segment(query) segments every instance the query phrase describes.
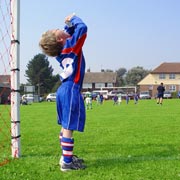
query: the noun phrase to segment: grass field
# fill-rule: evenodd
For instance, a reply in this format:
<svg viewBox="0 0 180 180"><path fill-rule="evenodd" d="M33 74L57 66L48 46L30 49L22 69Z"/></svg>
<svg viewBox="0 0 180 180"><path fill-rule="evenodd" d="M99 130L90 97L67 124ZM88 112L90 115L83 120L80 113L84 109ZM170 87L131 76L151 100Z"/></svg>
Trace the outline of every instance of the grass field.
<svg viewBox="0 0 180 180"><path fill-rule="evenodd" d="M74 132L75 144L74 153L81 157L83 157L87 165L87 169L81 171L77 171L62 173L59 169L58 163L61 150L60 151L58 136L60 128L56 123L56 112L55 103L36 103L26 106L21 106L21 130L22 158L11 161L0 168L0 180L63 180L67 179L72 180L176 180L180 179L180 99L173 99L171 100L165 100L162 106L156 104L155 100L140 100L136 106L131 100L127 106L124 101L120 106L113 106L113 101L107 101L101 106L97 106L94 101L93 110L87 110L87 117L85 133Z"/></svg>

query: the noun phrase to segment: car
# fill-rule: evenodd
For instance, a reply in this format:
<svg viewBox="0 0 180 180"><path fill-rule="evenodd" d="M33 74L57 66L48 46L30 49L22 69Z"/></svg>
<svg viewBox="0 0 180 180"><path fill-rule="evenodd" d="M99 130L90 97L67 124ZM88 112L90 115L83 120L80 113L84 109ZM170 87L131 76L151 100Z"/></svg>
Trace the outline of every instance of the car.
<svg viewBox="0 0 180 180"><path fill-rule="evenodd" d="M21 102L26 102L27 104L31 104L33 102L42 102L43 101L43 97L30 93L22 95L20 99L22 100L19 102L23 103Z"/></svg>
<svg viewBox="0 0 180 180"><path fill-rule="evenodd" d="M56 93L49 93L46 98L46 101L51 102L56 101Z"/></svg>
<svg viewBox="0 0 180 180"><path fill-rule="evenodd" d="M164 94L163 98L167 99L171 99L172 97L172 93L169 91L165 91Z"/></svg>
<svg viewBox="0 0 180 180"><path fill-rule="evenodd" d="M25 100L29 103L30 103L34 102L35 98L33 94L24 94L21 99L24 100Z"/></svg>
<svg viewBox="0 0 180 180"><path fill-rule="evenodd" d="M180 98L180 92L179 90L177 94L178 98Z"/></svg>
<svg viewBox="0 0 180 180"><path fill-rule="evenodd" d="M151 99L151 97L149 91L143 91L139 93L139 98L142 99Z"/></svg>

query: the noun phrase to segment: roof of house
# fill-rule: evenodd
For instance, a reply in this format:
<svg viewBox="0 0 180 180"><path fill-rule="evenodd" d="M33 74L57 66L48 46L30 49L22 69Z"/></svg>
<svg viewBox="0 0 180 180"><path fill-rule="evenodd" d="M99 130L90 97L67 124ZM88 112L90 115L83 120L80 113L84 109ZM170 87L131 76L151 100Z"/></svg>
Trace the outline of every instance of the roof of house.
<svg viewBox="0 0 180 180"><path fill-rule="evenodd" d="M0 75L0 83L6 83L4 84L9 83L10 83L10 75Z"/></svg>
<svg viewBox="0 0 180 180"><path fill-rule="evenodd" d="M0 87L9 87L10 85L10 75L0 75Z"/></svg>
<svg viewBox="0 0 180 180"><path fill-rule="evenodd" d="M155 74L159 74L161 73L168 74L166 73L170 74L168 73L180 74L180 63L178 62L170 63L164 62L166 63L163 63L156 68L150 73Z"/></svg>
<svg viewBox="0 0 180 180"><path fill-rule="evenodd" d="M83 83L111 83L116 82L117 73L113 72L86 72L85 75Z"/></svg>
<svg viewBox="0 0 180 180"><path fill-rule="evenodd" d="M149 74L141 80L138 84L139 85L146 85L153 84L155 81L154 76L151 74Z"/></svg>

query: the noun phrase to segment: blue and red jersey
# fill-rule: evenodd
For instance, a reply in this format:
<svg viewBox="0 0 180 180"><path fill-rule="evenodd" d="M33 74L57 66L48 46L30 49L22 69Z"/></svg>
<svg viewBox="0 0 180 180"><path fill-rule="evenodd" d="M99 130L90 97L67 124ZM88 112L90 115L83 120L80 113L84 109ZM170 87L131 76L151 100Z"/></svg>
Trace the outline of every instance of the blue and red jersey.
<svg viewBox="0 0 180 180"><path fill-rule="evenodd" d="M67 39L63 49L60 55L56 57L57 61L59 62L61 67L62 67L63 71L60 75L60 78L62 82L67 81L71 81L77 84L81 87L83 82L85 71L85 60L83 55L82 48L86 38L87 34L87 27L79 17L75 16L73 16L70 21L70 22L72 25L71 27L65 26L65 31L69 33L71 36L71 37Z"/></svg>

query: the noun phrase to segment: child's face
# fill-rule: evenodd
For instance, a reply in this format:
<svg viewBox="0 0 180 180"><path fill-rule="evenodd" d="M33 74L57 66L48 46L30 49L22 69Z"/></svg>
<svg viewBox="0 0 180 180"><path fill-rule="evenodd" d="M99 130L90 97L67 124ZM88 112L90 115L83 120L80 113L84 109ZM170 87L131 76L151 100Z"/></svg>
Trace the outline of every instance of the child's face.
<svg viewBox="0 0 180 180"><path fill-rule="evenodd" d="M65 31L58 29L54 29L56 30L51 30L52 33L54 33L58 42L65 42L67 38L71 37L70 36L67 32L63 32Z"/></svg>

